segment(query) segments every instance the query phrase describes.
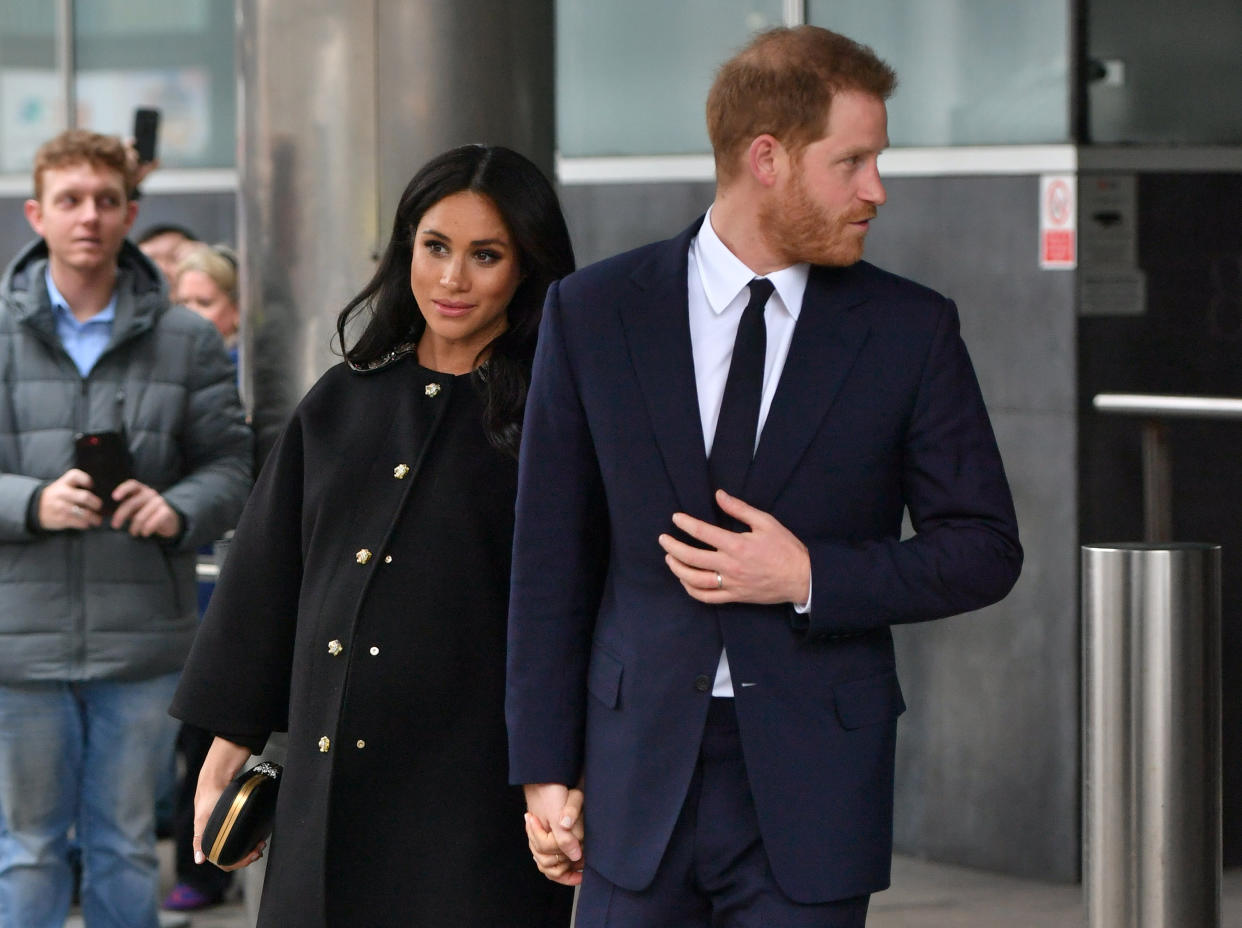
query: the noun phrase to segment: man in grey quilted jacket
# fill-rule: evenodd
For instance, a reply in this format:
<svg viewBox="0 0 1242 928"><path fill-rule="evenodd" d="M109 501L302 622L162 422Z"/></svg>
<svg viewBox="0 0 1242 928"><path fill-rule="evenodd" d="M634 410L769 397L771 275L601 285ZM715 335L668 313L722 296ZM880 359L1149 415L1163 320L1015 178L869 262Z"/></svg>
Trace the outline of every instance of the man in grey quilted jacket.
<svg viewBox="0 0 1242 928"><path fill-rule="evenodd" d="M176 728L166 709L196 628L195 550L235 524L251 483L252 439L236 394L234 370L214 326L183 307L170 307L160 272L125 237L137 214L131 166L119 139L73 129L44 144L35 156L34 197L25 203L25 216L40 238L21 251L0 280L0 926L61 928L70 904L73 882L65 851L71 830L82 850L81 908L89 927L156 928L158 896L153 801L158 774L169 756ZM115 488L105 487L102 466L78 461L75 446L119 443L125 470Z"/></svg>

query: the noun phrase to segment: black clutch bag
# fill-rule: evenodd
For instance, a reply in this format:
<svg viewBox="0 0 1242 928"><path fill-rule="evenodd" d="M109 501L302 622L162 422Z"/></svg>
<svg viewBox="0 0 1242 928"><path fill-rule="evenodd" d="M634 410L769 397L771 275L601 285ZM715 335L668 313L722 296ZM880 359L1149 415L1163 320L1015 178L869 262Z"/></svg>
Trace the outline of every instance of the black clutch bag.
<svg viewBox="0 0 1242 928"><path fill-rule="evenodd" d="M222 793L211 813L201 838L201 846L207 859L218 866L233 866L243 859L255 846L271 834L275 813L277 793L283 768L278 763L262 762L244 771L232 780Z"/></svg>

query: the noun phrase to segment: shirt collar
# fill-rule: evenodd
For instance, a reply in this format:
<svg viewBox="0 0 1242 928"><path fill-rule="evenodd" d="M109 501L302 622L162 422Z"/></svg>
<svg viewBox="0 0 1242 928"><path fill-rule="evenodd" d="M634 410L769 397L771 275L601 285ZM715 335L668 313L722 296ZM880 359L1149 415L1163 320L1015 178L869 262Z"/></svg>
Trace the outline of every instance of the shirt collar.
<svg viewBox="0 0 1242 928"><path fill-rule="evenodd" d="M78 322L65 298L55 285L49 265L45 270L45 282L48 295L54 312L62 318L72 319L76 325L86 325L94 322L109 323L114 322L117 303L117 297L115 287L108 303L100 312L83 322Z"/></svg>
<svg viewBox="0 0 1242 928"><path fill-rule="evenodd" d="M719 237L711 224L711 211L709 207L692 246L701 282L712 311L718 316L757 275L732 253ZM811 266L807 263L799 263L764 275L773 285L785 309L796 320L799 316Z"/></svg>

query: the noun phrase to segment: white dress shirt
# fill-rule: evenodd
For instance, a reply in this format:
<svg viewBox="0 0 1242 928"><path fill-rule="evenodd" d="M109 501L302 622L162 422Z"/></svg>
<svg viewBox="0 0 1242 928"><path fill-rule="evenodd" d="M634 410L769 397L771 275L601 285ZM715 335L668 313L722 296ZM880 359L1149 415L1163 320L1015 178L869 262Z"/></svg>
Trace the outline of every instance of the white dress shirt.
<svg viewBox="0 0 1242 928"><path fill-rule="evenodd" d="M712 228L710 208L689 250L688 270L689 324L697 395L706 452L710 455L740 318L749 300L749 281L764 275L775 287L765 307L766 349L761 402L755 444L756 448L787 357L809 275L809 264L802 263L758 276L728 249ZM722 648L712 693L716 697L734 696L727 655Z"/></svg>

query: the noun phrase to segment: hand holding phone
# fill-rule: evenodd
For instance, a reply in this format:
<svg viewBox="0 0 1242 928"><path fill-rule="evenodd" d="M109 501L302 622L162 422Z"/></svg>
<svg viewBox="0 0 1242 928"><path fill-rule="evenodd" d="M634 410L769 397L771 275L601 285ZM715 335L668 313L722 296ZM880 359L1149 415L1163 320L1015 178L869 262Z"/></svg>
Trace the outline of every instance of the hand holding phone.
<svg viewBox="0 0 1242 928"><path fill-rule="evenodd" d="M75 466L89 475L93 481L92 491L102 502L101 515L108 516L115 512L118 504L112 497L112 493L119 485L132 476L132 466L129 451L123 434L116 431L107 431L79 434L75 439Z"/></svg>

